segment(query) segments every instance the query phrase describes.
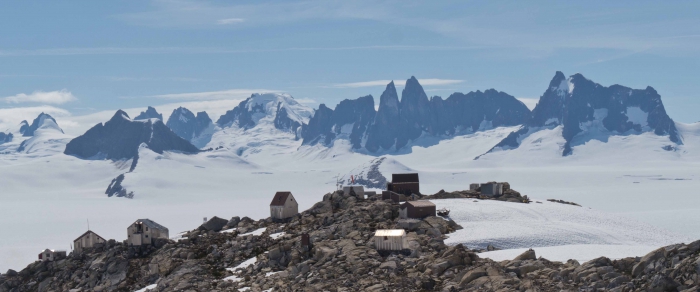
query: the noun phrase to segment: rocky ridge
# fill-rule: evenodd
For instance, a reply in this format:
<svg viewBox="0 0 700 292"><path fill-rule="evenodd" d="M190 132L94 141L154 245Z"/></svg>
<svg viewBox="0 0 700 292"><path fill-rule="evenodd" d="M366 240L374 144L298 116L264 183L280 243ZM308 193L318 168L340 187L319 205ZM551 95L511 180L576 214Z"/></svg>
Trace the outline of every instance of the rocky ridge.
<svg viewBox="0 0 700 292"><path fill-rule="evenodd" d="M399 224L397 206L388 201L362 200L339 191L324 195L323 200L285 223L274 222L269 218L256 221L249 218L234 217L221 227L226 220L216 218L194 230L180 234L176 240L161 240L154 246L135 248L112 240L82 254L70 254L67 259L51 262L35 262L19 272L11 270L0 276L0 292L44 291L132 291L154 284L153 291L237 291L246 287L252 291L568 291L700 291L700 241L660 248L643 257L612 260L602 257L581 264L571 259L565 263L538 258L534 251L528 251L512 260L497 262L479 257L477 253L462 245L448 246L443 243L443 235L461 228L453 222L437 217L428 217L408 233L409 250L395 253L376 252L371 239L375 229L395 228ZM300 236L309 233L312 245L309 250L300 245Z"/></svg>

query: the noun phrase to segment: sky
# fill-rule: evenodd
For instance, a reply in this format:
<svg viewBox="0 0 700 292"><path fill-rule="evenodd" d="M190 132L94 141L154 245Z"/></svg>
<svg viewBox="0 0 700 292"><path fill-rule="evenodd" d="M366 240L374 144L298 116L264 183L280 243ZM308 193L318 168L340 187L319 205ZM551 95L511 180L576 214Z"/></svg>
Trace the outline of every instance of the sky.
<svg viewBox="0 0 700 292"><path fill-rule="evenodd" d="M619 84L635 88L654 87L662 97L669 115L678 122L699 122L700 84L697 80L700 64L700 2L596 1L234 1L77 1L3 1L0 5L0 111L8 115L30 114L39 110L70 115L85 115L101 111L185 102L242 99L255 92L287 92L301 102L315 108L322 102L332 108L340 101L371 94L377 102L387 82L396 79L399 91L406 79L416 75L429 95L446 97L455 92L495 89L513 95L532 108L558 70L569 76L578 73L605 86Z"/></svg>

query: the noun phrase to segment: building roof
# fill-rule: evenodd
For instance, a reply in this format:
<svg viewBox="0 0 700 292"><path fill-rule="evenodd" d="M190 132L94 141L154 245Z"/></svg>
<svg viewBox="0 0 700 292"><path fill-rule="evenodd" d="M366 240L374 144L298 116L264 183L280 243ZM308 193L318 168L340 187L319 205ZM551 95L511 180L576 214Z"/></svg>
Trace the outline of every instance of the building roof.
<svg viewBox="0 0 700 292"><path fill-rule="evenodd" d="M415 182L419 182L419 178L418 173L403 173L399 174L392 174L392 183L400 183Z"/></svg>
<svg viewBox="0 0 700 292"><path fill-rule="evenodd" d="M385 229L387 230L379 229L381 230L376 230L375 235L376 236L403 236L406 234L404 229Z"/></svg>
<svg viewBox="0 0 700 292"><path fill-rule="evenodd" d="M437 206L433 203L429 201L425 200L419 200L417 201L409 201L405 202L402 206L402 208L407 204L409 204L415 207L433 207Z"/></svg>
<svg viewBox="0 0 700 292"><path fill-rule="evenodd" d="M106 241L106 240L97 234L90 230L87 231L74 240L74 242L78 240L89 233L91 233L98 237L99 238L105 241Z"/></svg>
<svg viewBox="0 0 700 292"><path fill-rule="evenodd" d="M290 193L292 192L277 192L274 197L271 203L270 202L270 206L284 206L284 205L287 200L289 196L294 196Z"/></svg>
<svg viewBox="0 0 700 292"><path fill-rule="evenodd" d="M168 229L165 227L149 219L139 219L134 222L140 222L149 227L153 229L156 229L168 232Z"/></svg>

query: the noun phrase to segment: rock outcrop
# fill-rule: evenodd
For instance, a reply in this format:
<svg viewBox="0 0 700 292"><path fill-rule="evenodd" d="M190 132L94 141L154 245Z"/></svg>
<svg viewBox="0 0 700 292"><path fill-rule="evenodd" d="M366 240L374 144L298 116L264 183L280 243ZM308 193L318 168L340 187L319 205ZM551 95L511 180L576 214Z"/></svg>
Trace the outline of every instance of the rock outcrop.
<svg viewBox="0 0 700 292"><path fill-rule="evenodd" d="M7 142L11 142L13 138L13 134L11 133L0 132L0 144L6 143Z"/></svg>
<svg viewBox="0 0 700 292"><path fill-rule="evenodd" d="M328 146L335 138L340 136L349 140L354 149L358 149L362 147L362 139L366 133L369 127L374 120L376 113L374 106L374 98L370 95L353 100L346 99L340 102L333 111L324 105L326 104L321 104L318 109L310 120L308 125L303 125L301 133L303 140L303 144L311 144L322 143Z"/></svg>
<svg viewBox="0 0 700 292"><path fill-rule="evenodd" d="M641 258L627 258L614 261L603 257L581 264L574 260L554 262L539 258L532 249L513 259L499 262L480 258L477 253L462 245L448 246L443 243L443 234L453 232L462 227L438 217L429 217L413 226L407 233L407 250L398 252L376 252L372 238L375 230L395 228L402 224L398 217L398 206L388 201L361 200L339 191L325 195L322 201L284 223L277 223L268 218L256 221L246 217L230 219L219 233L215 231L227 220L217 218L210 228L205 226L180 234L177 240L160 240L153 246L134 247L110 240L80 254L72 253L65 259L53 262L36 262L17 272L11 270L0 276L0 292L49 291L132 291L149 286L154 291L238 291L246 288L254 291L379 291L698 291L700 284L700 241L661 248ZM308 233L311 246L302 245L301 236Z"/></svg>
<svg viewBox="0 0 700 292"><path fill-rule="evenodd" d="M186 153L195 153L200 151L189 142L175 134L160 120L153 120L137 121L131 120L125 112L118 110L110 120L103 124L97 124L82 135L70 141L66 146L64 153L86 159L101 159L120 160L137 158L140 145L144 144L151 150L158 153L165 151L178 151Z"/></svg>
<svg viewBox="0 0 700 292"><path fill-rule="evenodd" d="M146 111L143 111L133 119L136 120L141 120L154 119L158 119L164 122L162 114L158 113L156 109L150 106L148 106Z"/></svg>

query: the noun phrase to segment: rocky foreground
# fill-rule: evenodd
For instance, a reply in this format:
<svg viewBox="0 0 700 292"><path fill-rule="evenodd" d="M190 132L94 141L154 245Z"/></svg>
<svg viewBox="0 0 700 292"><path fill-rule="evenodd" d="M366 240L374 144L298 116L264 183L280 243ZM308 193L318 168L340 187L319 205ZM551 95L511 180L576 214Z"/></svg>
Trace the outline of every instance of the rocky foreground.
<svg viewBox="0 0 700 292"><path fill-rule="evenodd" d="M565 263L548 261L529 251L512 260L499 262L480 258L477 253L461 245L448 246L443 243L444 235L462 228L453 222L437 217L429 217L417 224L412 224L408 234L409 249L398 253L379 253L374 249L372 237L376 229L396 228L398 224L398 207L387 201L363 200L337 192L325 195L322 201L285 223L276 223L269 219L254 221L247 217L224 220L216 218L194 230L183 234L177 241L163 240L150 247L134 248L113 240L86 253L69 255L66 259L54 262L35 262L19 272L10 271L0 276L0 291L133 291L155 284L154 291L485 291L700 291L700 241L661 248L641 258L628 258L614 261L603 257L584 263L571 260ZM308 232L313 246L307 250L301 246L301 236Z"/></svg>

